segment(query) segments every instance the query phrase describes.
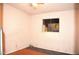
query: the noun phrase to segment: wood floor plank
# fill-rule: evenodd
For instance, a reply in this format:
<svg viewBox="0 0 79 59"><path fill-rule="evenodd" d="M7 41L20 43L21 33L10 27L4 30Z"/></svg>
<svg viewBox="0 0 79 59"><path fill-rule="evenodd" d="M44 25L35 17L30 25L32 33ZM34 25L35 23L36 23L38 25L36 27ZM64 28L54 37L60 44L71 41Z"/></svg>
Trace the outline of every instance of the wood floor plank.
<svg viewBox="0 0 79 59"><path fill-rule="evenodd" d="M7 55L47 55L44 53L40 52L29 49L23 49L9 54Z"/></svg>

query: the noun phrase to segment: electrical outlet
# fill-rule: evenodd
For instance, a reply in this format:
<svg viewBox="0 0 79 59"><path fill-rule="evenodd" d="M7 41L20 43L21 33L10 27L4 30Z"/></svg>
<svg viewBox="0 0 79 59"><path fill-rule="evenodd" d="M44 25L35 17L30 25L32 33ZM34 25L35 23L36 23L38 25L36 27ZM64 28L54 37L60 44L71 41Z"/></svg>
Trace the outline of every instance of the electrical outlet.
<svg viewBox="0 0 79 59"><path fill-rule="evenodd" d="M17 45L16 43L16 47L17 49Z"/></svg>

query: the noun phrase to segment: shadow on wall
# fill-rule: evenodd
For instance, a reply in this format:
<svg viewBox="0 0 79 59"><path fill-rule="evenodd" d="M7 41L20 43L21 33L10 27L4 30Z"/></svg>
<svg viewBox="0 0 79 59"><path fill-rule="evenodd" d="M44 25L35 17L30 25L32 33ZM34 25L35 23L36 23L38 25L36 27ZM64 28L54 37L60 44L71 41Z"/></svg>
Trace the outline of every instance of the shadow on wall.
<svg viewBox="0 0 79 59"><path fill-rule="evenodd" d="M0 44L1 42L1 28L0 30ZM1 54L1 43L0 45L0 56Z"/></svg>
<svg viewBox="0 0 79 59"><path fill-rule="evenodd" d="M3 49L3 55L5 55L5 34L2 30L2 40L3 38L2 44L2 49L3 47L2 51Z"/></svg>
<svg viewBox="0 0 79 59"><path fill-rule="evenodd" d="M3 53L3 51L2 48L3 50L2 45L2 29L0 27L0 55L4 54Z"/></svg>

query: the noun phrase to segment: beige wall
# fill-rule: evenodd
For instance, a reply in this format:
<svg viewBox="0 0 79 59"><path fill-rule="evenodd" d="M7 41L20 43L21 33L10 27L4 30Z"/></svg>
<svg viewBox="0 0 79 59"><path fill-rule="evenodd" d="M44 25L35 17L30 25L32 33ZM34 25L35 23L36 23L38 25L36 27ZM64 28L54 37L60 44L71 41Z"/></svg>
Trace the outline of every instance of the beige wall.
<svg viewBox="0 0 79 59"><path fill-rule="evenodd" d="M2 25L2 12L3 8L2 10L2 4L0 2L0 28Z"/></svg>
<svg viewBox="0 0 79 59"><path fill-rule="evenodd" d="M32 39L31 44L35 46L40 48L52 50L62 52L74 54L74 47L75 43L74 45L75 33L75 24L74 20L75 22L74 10L64 10L66 11L52 12L46 13L37 15L33 15L32 18ZM42 32L42 23L43 19L47 19L48 18L59 18L60 24L60 28L59 31L61 32Z"/></svg>
<svg viewBox="0 0 79 59"><path fill-rule="evenodd" d="M3 6L4 10L4 14L3 12L4 16L3 23L3 31L5 35L5 52L6 54L22 49L28 47L30 42L29 37L29 33L30 35L29 30L29 21L30 23L29 19L30 19L29 15L26 15L28 14L24 12L19 10L20 9L17 9L7 4L4 4L4 8Z"/></svg>
<svg viewBox="0 0 79 59"><path fill-rule="evenodd" d="M76 35L75 48L75 53L78 54L79 54L79 4L75 4L75 18L76 30Z"/></svg>

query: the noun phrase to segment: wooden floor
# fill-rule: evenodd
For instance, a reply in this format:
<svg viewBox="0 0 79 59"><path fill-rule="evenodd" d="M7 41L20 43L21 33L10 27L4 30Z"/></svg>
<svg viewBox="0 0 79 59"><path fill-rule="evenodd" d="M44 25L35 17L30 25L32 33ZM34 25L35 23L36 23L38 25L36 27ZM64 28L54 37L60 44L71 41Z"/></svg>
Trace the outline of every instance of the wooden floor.
<svg viewBox="0 0 79 59"><path fill-rule="evenodd" d="M39 48L32 46L30 46L24 49L19 50L12 53L6 55L72 55L70 54L62 52L54 51L53 51L45 49Z"/></svg>
<svg viewBox="0 0 79 59"><path fill-rule="evenodd" d="M23 49L9 54L7 55L46 55L46 54L41 52L29 49Z"/></svg>

